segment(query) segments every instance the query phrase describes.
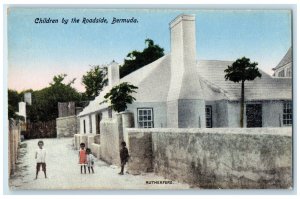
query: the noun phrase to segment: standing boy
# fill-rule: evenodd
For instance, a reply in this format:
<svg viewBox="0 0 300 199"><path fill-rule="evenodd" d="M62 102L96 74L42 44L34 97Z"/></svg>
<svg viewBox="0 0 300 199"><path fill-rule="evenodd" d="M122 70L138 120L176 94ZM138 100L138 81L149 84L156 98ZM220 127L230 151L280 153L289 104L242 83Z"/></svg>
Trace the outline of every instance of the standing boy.
<svg viewBox="0 0 300 199"><path fill-rule="evenodd" d="M34 179L37 179L39 170L41 166L44 173L46 179L47 178L46 171L46 164L45 160L46 156L46 150L42 147L44 146L44 142L41 140L39 141L38 142L38 147L40 147L36 150L35 157L37 163L36 168L36 178Z"/></svg>
<svg viewBox="0 0 300 199"><path fill-rule="evenodd" d="M123 175L124 175L124 168L127 161L128 163L129 156L128 149L126 147L126 142L122 141L121 144L120 156L121 162L121 172L118 174Z"/></svg>

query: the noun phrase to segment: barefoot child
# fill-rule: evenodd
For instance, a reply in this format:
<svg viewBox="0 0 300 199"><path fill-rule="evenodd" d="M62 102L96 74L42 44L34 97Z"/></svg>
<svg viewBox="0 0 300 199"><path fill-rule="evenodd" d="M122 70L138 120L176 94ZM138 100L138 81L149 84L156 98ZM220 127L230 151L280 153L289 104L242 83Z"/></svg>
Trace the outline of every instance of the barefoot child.
<svg viewBox="0 0 300 199"><path fill-rule="evenodd" d="M36 150L35 157L37 163L36 168L36 178L34 179L37 179L39 170L41 166L44 173L46 179L47 178L46 171L46 165L45 161L46 155L46 151L47 150L43 149L44 144L42 140L38 141L38 147L40 147Z"/></svg>
<svg viewBox="0 0 300 199"><path fill-rule="evenodd" d="M89 173L90 173L90 169L92 172L93 174L94 172L93 166L94 164L94 158L93 154L92 154L90 149L88 148L86 149L87 157L87 165Z"/></svg>
<svg viewBox="0 0 300 199"><path fill-rule="evenodd" d="M121 170L119 174L122 175L124 175L124 168L127 161L128 163L129 156L128 149L126 147L126 142L123 141L121 144L120 156L121 162Z"/></svg>
<svg viewBox="0 0 300 199"><path fill-rule="evenodd" d="M82 175L82 170L84 167L84 172L86 175L86 168L87 160L87 156L85 146L85 144L83 143L80 144L79 157L79 163L81 166L81 173Z"/></svg>

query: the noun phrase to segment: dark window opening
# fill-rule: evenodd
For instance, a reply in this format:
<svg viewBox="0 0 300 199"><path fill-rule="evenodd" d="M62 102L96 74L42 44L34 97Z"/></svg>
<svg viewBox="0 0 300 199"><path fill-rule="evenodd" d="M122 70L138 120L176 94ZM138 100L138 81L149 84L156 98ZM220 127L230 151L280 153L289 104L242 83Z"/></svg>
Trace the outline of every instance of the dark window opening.
<svg viewBox="0 0 300 199"><path fill-rule="evenodd" d="M291 102L286 102L285 104L284 102L283 113L283 125L286 126L291 126L292 124L292 106Z"/></svg>
<svg viewBox="0 0 300 199"><path fill-rule="evenodd" d="M212 128L212 106L210 105L206 105L205 109L206 117L206 128Z"/></svg>
<svg viewBox="0 0 300 199"><path fill-rule="evenodd" d="M86 124L84 119L83 121L84 133L85 135L86 133Z"/></svg>
<svg viewBox="0 0 300 199"><path fill-rule="evenodd" d="M262 127L262 104L247 104L246 107L247 127L249 128L258 127Z"/></svg>
<svg viewBox="0 0 300 199"><path fill-rule="evenodd" d="M100 134L100 122L102 118L101 116L103 115L100 113L96 115L96 134Z"/></svg>
<svg viewBox="0 0 300 199"><path fill-rule="evenodd" d="M111 118L112 118L112 108L108 108L108 117Z"/></svg>

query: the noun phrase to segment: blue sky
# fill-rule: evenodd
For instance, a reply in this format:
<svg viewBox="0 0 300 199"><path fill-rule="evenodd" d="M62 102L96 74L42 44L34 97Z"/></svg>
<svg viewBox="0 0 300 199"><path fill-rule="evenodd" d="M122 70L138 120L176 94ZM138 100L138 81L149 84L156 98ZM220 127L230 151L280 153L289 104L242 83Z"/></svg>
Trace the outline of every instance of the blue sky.
<svg viewBox="0 0 300 199"><path fill-rule="evenodd" d="M76 77L75 87L80 91L84 91L81 81L82 75L90 69L90 65L100 65L109 63L114 60L121 64L128 53L133 50L142 50L145 46L144 40L148 37L165 49L166 54L170 52L170 41L169 22L179 14L185 13L190 14L195 14L196 20L197 59L204 60L234 60L243 56L249 57L253 61L258 62L261 69L270 74L272 68L276 66L291 45L291 13L287 10L258 10L254 11L240 10L115 10L87 9L40 9L36 8L30 9L13 8L8 11L8 75L8 87L19 91L30 88L39 89L47 86L54 75L64 73L68 74L69 79ZM104 17L108 19L109 24L73 24L69 23L65 25L61 23L55 24L34 24L35 18L50 18L60 20L64 18L70 19L75 17L81 20L83 17L90 18L100 18ZM133 17L138 20L138 24L110 24L113 17L120 18L129 18Z"/></svg>

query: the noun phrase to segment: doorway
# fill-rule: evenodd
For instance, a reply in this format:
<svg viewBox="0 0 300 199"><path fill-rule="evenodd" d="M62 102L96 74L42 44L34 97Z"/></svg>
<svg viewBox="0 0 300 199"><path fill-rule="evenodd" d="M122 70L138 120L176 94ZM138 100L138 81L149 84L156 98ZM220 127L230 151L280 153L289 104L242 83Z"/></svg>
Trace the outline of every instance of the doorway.
<svg viewBox="0 0 300 199"><path fill-rule="evenodd" d="M247 124L247 128L262 127L262 104L247 104L246 107L246 113L247 121L246 119Z"/></svg>
<svg viewBox="0 0 300 199"><path fill-rule="evenodd" d="M100 122L102 118L102 113L98 113L97 115L96 113L96 134L100 134Z"/></svg>

